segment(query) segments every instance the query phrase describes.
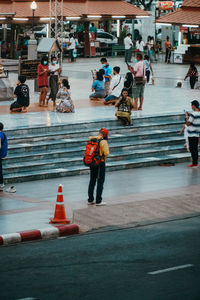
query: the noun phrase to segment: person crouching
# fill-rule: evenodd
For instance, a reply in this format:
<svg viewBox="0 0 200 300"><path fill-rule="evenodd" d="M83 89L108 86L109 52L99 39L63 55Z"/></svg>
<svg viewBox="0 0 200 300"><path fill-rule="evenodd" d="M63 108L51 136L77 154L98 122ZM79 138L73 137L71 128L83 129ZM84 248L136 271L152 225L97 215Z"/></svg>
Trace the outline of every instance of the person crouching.
<svg viewBox="0 0 200 300"><path fill-rule="evenodd" d="M132 125L131 114L131 110L132 110L134 106L132 98L128 97L128 90L127 88L123 88L122 91L121 96L117 102L116 101L115 108L116 106L118 110L117 110L116 114L115 114L118 119L122 121L122 124L128 126L128 125Z"/></svg>
<svg viewBox="0 0 200 300"><path fill-rule="evenodd" d="M10 111L13 112L23 112L23 113L27 112L27 108L29 105L30 99L29 92L29 88L27 84L25 84L26 80L26 76L21 75L21 76L18 77L18 80L17 85L14 92L14 98L17 98L17 100L12 103L10 107Z"/></svg>

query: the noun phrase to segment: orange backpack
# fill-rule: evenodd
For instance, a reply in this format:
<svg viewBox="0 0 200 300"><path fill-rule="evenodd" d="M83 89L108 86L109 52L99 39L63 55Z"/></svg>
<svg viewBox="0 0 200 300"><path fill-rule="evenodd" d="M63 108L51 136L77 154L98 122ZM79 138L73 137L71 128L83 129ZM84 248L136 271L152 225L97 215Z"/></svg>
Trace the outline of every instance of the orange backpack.
<svg viewBox="0 0 200 300"><path fill-rule="evenodd" d="M86 148L84 156L83 161L86 166L90 166L95 167L93 166L98 166L101 160L100 153L100 142L104 139L98 139L94 138L90 140L89 140L87 144L86 143Z"/></svg>

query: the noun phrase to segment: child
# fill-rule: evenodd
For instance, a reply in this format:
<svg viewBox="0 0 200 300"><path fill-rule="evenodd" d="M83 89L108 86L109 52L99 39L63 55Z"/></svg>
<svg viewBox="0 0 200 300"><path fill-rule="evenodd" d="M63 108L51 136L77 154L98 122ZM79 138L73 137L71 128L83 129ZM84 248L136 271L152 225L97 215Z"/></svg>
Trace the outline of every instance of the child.
<svg viewBox="0 0 200 300"><path fill-rule="evenodd" d="M183 133L181 132L184 132L185 144L184 145L186 148L188 152L190 152L189 147L188 132L188 125L187 127L186 123L185 124L183 128L178 132L179 135ZM188 114L188 113L186 113L186 116L187 118ZM185 123L186 122L186 119L185 117Z"/></svg>
<svg viewBox="0 0 200 300"><path fill-rule="evenodd" d="M69 83L67 79L63 79L62 81L62 85L58 92L57 97L59 100L60 98L60 103L57 105L56 110L58 112L69 113L73 113L75 112L74 107L74 105L71 99L70 88L70 87Z"/></svg>
<svg viewBox="0 0 200 300"><path fill-rule="evenodd" d="M4 126L1 122L0 125L0 191L3 191L4 184L3 181L2 162L2 159L6 157L8 148L7 142L7 138L4 132L3 131Z"/></svg>
<svg viewBox="0 0 200 300"><path fill-rule="evenodd" d="M26 77L22 75L18 77L17 87L15 89L14 94L14 98L17 98L17 100L11 104L10 109L11 112L23 112L23 113L27 112L27 108L29 105L29 99L30 101L29 94L29 89L28 85L24 84L26 80Z"/></svg>
<svg viewBox="0 0 200 300"><path fill-rule="evenodd" d="M124 86L124 87L128 89L128 96L132 98L132 92L133 80L133 76L131 72L127 72L125 77Z"/></svg>
<svg viewBox="0 0 200 300"><path fill-rule="evenodd" d="M146 74L145 74L147 79L147 83L150 84L149 81L150 81L150 77L152 77L152 84L154 84L153 73L153 71L149 56L147 55L144 56L144 61L146 70Z"/></svg>

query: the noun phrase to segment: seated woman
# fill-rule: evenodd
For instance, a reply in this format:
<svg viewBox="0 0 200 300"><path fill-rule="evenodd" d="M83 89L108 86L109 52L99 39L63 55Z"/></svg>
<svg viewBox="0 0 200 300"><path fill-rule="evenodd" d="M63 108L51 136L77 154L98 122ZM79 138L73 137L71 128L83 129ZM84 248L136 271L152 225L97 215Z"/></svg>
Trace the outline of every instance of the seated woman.
<svg viewBox="0 0 200 300"><path fill-rule="evenodd" d="M63 79L62 81L62 85L57 94L57 99L60 99L60 103L56 106L56 110L57 112L68 113L73 113L75 112L74 105L71 98L70 87L69 83L67 79Z"/></svg>
<svg viewBox="0 0 200 300"><path fill-rule="evenodd" d="M132 125L131 115L131 111L134 106L132 99L133 98L128 97L128 90L127 88L123 88L121 95L121 96L117 102L116 101L115 107L119 108L118 109L115 115L116 115L117 118L122 121L122 124L127 126L128 125Z"/></svg>
<svg viewBox="0 0 200 300"><path fill-rule="evenodd" d="M92 90L94 93L89 96L90 98L90 100L103 100L105 96L105 92L104 85L103 75L102 72L97 72L96 79L96 81L95 79L92 85Z"/></svg>

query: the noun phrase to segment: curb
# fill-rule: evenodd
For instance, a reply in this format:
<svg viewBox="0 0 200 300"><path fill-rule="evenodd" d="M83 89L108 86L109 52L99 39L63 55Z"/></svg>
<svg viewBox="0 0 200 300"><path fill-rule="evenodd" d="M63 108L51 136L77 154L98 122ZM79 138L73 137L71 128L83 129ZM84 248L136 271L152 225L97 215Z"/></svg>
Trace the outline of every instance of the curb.
<svg viewBox="0 0 200 300"><path fill-rule="evenodd" d="M41 239L45 240L59 237L72 235L80 233L79 232L79 226L75 224L66 224L68 225L64 225L56 226L51 228L47 228L31 230L14 233L5 234L0 236L0 246L2 246L19 243L23 242L27 242L37 240L41 240Z"/></svg>

